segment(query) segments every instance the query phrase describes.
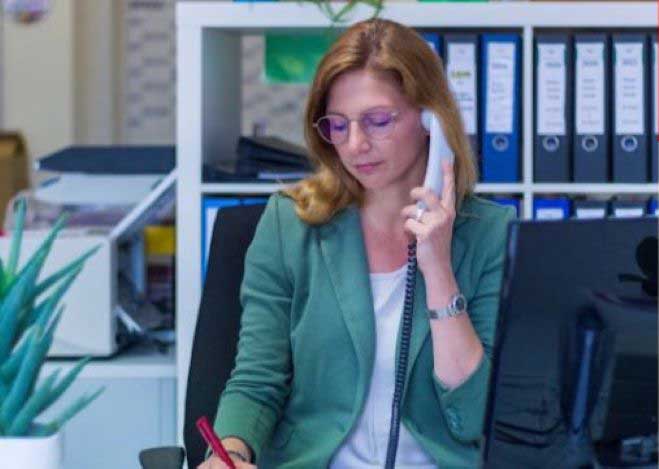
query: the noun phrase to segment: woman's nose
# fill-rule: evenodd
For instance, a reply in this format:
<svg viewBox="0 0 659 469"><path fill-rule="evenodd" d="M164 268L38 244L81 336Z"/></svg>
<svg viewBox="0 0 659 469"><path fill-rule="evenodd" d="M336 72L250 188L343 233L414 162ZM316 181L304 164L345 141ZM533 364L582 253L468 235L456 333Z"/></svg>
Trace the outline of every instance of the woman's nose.
<svg viewBox="0 0 659 469"><path fill-rule="evenodd" d="M350 129L348 137L348 148L353 151L362 151L369 148L370 142L368 135L364 131L358 121L351 121L350 124Z"/></svg>

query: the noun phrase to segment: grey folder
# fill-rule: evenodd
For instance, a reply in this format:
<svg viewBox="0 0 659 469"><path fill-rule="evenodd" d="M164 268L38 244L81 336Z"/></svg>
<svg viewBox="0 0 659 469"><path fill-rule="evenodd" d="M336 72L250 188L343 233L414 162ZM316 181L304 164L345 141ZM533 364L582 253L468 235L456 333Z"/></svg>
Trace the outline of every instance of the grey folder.
<svg viewBox="0 0 659 469"><path fill-rule="evenodd" d="M535 73L534 112L534 181L539 182L567 182L571 180L571 144L573 128L571 106L573 85L571 81L573 65L572 60L573 55L570 37L566 34L538 34L536 38L534 61ZM560 53L560 45L564 47L562 55ZM559 48L550 48L553 44ZM562 73L557 71L562 67ZM540 58L541 53L546 56ZM562 109L558 108L562 103Z"/></svg>
<svg viewBox="0 0 659 469"><path fill-rule="evenodd" d="M646 95L647 90L645 84L648 80L647 36L644 34L620 33L613 35L611 52L613 67L613 98L612 102L613 118L612 132L613 136L612 147L612 178L614 182L637 183L648 182L648 155L649 149L647 133L649 101Z"/></svg>
<svg viewBox="0 0 659 469"><path fill-rule="evenodd" d="M574 101L575 105L573 151L573 181L578 182L608 182L610 169L609 137L610 133L610 97L608 90L610 71L610 61L608 39L606 34L593 33L576 35L574 39L575 54L574 59ZM590 67L587 74L579 74L580 61L579 54L580 44L585 47L602 44L602 55L597 55L596 59L603 62L603 71L599 74L599 68L591 66L592 60L586 60L584 67ZM593 93L602 99L592 99ZM583 101L579 104L580 94ZM599 124L593 126L594 121Z"/></svg>
<svg viewBox="0 0 659 469"><path fill-rule="evenodd" d="M456 44L465 44L473 47L473 63L469 64L473 68L475 84L473 91L475 98L473 113L474 122L468 124L465 119L471 116L471 111L462 116L474 156L476 161L480 161L479 135L480 111L481 110L479 92L480 88L479 59L480 58L478 34L444 34L444 57L445 71L451 87L453 79L464 80L465 70L459 72L460 77L456 78L452 77L451 71L452 67L451 61L456 59L451 56L453 48L450 46ZM462 90L457 91L452 89L458 106L462 112L464 106L470 106L471 99L467 90ZM473 124L473 131L469 131ZM463 62L465 57L461 57Z"/></svg>

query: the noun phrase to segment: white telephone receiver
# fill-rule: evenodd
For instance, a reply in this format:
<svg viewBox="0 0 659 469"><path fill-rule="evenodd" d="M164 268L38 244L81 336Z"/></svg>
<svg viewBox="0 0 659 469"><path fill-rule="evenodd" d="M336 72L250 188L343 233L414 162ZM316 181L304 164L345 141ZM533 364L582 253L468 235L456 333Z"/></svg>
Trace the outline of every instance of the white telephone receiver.
<svg viewBox="0 0 659 469"><path fill-rule="evenodd" d="M436 114L431 110L424 108L421 114L421 119L423 127L430 132L429 154L425 178L423 186L433 190L437 195L441 197L443 186L443 177L441 161L445 159L452 163L454 159L454 155L446 140L445 135ZM425 203L419 202L416 208L426 210Z"/></svg>

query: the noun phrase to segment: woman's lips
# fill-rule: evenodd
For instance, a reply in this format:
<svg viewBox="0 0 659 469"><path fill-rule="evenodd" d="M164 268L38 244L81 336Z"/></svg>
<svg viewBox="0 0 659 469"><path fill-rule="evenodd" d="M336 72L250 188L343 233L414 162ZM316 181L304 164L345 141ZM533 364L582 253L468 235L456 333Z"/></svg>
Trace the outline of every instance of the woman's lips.
<svg viewBox="0 0 659 469"><path fill-rule="evenodd" d="M370 162L372 163L368 163L355 165L357 171L363 174L370 174L374 172L381 163L382 162Z"/></svg>

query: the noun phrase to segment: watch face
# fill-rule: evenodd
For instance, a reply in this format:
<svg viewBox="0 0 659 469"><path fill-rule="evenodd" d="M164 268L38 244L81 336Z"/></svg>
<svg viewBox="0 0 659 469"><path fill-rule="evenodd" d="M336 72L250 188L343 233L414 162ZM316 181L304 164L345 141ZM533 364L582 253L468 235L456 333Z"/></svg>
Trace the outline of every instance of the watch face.
<svg viewBox="0 0 659 469"><path fill-rule="evenodd" d="M457 311L462 311L466 309L466 302L465 298L461 295L460 296L456 298L455 307Z"/></svg>

